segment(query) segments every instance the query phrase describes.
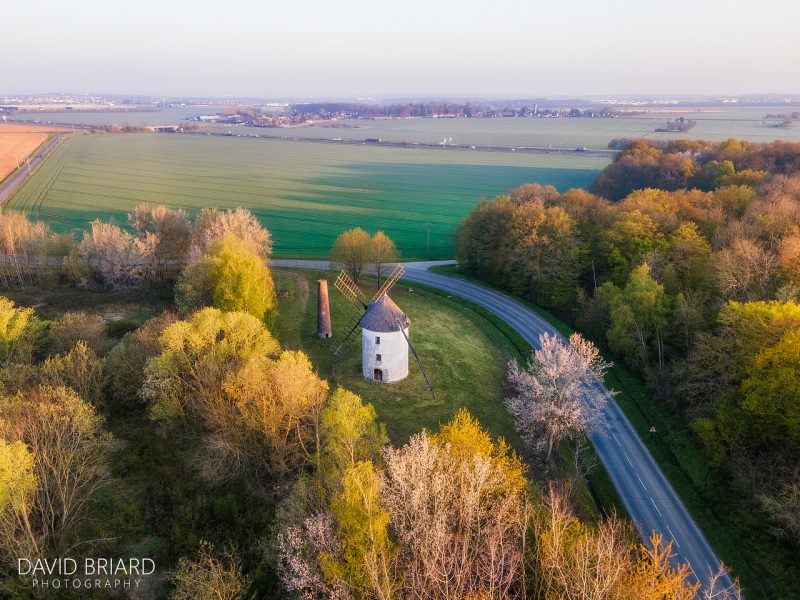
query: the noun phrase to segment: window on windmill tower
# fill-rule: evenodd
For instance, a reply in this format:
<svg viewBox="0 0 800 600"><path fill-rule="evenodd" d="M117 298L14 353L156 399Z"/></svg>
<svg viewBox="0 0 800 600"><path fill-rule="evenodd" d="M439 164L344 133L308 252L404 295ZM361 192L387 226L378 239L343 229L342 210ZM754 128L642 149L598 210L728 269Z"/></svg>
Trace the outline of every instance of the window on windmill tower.
<svg viewBox="0 0 800 600"><path fill-rule="evenodd" d="M379 362L381 361L381 354L376 354L376 361Z"/></svg>
<svg viewBox="0 0 800 600"><path fill-rule="evenodd" d="M380 345L380 337L378 336L376 336L375 340L375 344L378 345Z"/></svg>

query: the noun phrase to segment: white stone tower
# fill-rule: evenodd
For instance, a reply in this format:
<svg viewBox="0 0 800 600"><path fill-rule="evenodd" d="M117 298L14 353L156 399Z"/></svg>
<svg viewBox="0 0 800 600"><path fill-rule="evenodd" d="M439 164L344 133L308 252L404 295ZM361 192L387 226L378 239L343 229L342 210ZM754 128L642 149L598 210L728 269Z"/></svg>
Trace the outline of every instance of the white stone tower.
<svg viewBox="0 0 800 600"><path fill-rule="evenodd" d="M386 383L396 382L407 378L409 369L408 355L409 345L408 340L410 320L384 292L378 299L370 303L360 322L362 330L362 374L365 379Z"/></svg>

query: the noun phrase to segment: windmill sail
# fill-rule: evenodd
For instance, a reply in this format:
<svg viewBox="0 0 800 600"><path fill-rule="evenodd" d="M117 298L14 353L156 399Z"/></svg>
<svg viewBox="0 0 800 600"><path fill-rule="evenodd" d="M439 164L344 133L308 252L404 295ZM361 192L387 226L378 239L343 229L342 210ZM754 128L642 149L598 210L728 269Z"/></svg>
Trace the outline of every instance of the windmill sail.
<svg viewBox="0 0 800 600"><path fill-rule="evenodd" d="M373 302L378 300L383 295L390 291L405 272L405 270L402 264L398 264L383 284L375 294L372 299Z"/></svg>
<svg viewBox="0 0 800 600"><path fill-rule="evenodd" d="M334 282L334 286L353 304L362 308L366 308L367 306L366 297L364 293L359 287L345 271L341 271Z"/></svg>
<svg viewBox="0 0 800 600"><path fill-rule="evenodd" d="M354 333L360 329L361 314L355 313L351 318L348 332L339 344L331 344L331 348L335 357L339 356L349 343L357 337Z"/></svg>
<svg viewBox="0 0 800 600"><path fill-rule="evenodd" d="M348 331L344 338L338 344L334 342L331 346L334 356L338 357L350 342L357 337L353 335L356 331L360 329L360 322L368 306L366 295L345 271L341 271L335 280L334 285L355 308L348 324Z"/></svg>

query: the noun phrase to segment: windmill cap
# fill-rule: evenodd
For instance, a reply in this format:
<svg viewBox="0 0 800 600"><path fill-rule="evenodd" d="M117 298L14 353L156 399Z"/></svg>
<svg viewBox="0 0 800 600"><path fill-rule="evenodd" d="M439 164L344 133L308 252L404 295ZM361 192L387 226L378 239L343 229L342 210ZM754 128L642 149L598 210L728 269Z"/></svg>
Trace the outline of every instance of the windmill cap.
<svg viewBox="0 0 800 600"><path fill-rule="evenodd" d="M403 330L409 326L410 321L407 315L401 311L397 305L384 293L378 300L371 302L360 322L362 328L374 332L392 332L398 330L398 324L402 324Z"/></svg>

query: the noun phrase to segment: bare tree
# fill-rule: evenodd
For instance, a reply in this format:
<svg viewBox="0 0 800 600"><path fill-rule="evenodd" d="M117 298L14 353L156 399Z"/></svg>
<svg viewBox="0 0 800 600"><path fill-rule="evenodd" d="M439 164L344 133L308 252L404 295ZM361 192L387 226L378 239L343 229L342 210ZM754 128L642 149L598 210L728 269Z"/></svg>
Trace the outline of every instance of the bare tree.
<svg viewBox="0 0 800 600"><path fill-rule="evenodd" d="M181 558L172 576L175 588L170 596L171 600L239 600L245 598L251 580L243 573L241 562L235 552L228 549L219 553L209 542L201 542L196 559Z"/></svg>
<svg viewBox="0 0 800 600"><path fill-rule="evenodd" d="M37 221L32 222L23 213L3 211L0 215L0 281L7 287L27 285L34 283L41 263L44 259L50 234L49 228L45 223Z"/></svg>
<svg viewBox="0 0 800 600"><path fill-rule="evenodd" d="M777 256L749 239L736 239L730 247L719 252L717 259L717 278L724 297L743 300L766 300L771 298L779 265Z"/></svg>
<svg viewBox="0 0 800 600"><path fill-rule="evenodd" d="M128 220L138 236L136 242L145 264L147 276L153 279L162 280L169 274L176 274L185 265L192 237L192 224L183 209L173 209L163 206L151 206L147 204L140 204L128 216Z"/></svg>
<svg viewBox="0 0 800 600"><path fill-rule="evenodd" d="M246 243L250 250L264 258L268 258L272 250L272 242L270 232L262 226L249 210L240 207L224 211L214 208L204 208L196 217L193 229L191 247L189 251L189 261L194 262L201 259L215 242L220 241L230 234L234 234Z"/></svg>
<svg viewBox="0 0 800 600"><path fill-rule="evenodd" d="M318 560L321 555L338 559L341 555L341 549L337 538L333 516L328 512L320 512L304 519L300 525L291 526L278 535L278 552L281 568L281 579L287 591L296 593L301 600L351 600L352 596L342 581L329 582L325 576Z"/></svg>
<svg viewBox="0 0 800 600"><path fill-rule="evenodd" d="M671 543L664 543L661 535L653 534L647 543L636 543L636 534L632 523L614 516L601 521L596 528L586 526L575 517L568 500L568 489L561 489L551 486L543 504L532 519L530 568L532 577L531 590L540 598L567 600L660 600L668 598L674 600L694 600L698 586L689 581L691 571L689 563L672 564L673 555Z"/></svg>
<svg viewBox="0 0 800 600"><path fill-rule="evenodd" d="M603 360L598 350L593 344L576 333L571 335L567 344L556 335L544 333L539 337L539 346L525 369L514 360L509 364L508 379L515 393L505 403L516 420L516 427L528 445L545 454L545 462L549 462L554 448L561 439L582 435L599 424L607 396L592 389L611 365Z"/></svg>
<svg viewBox="0 0 800 600"><path fill-rule="evenodd" d="M113 287L123 287L135 284L142 280L144 273L143 267L144 261L135 239L131 234L112 224L97 220L91 223L91 231L85 233L79 247L80 254L87 260L89 264L100 276L105 283Z"/></svg>
<svg viewBox="0 0 800 600"><path fill-rule="evenodd" d="M403 448L386 450L386 470L382 496L390 514L390 524L399 544L398 569L407 596L422 599L458 599L470 597L500 598L511 597L518 593L522 582L522 555L527 513L527 504L513 467L508 471L499 456L469 451L455 443L445 443L424 432L414 436Z"/></svg>
<svg viewBox="0 0 800 600"><path fill-rule="evenodd" d="M738 579L731 579L730 571L725 565L721 563L717 571L711 574L711 577L702 590L701 595L702 600L741 600L743 596Z"/></svg>

